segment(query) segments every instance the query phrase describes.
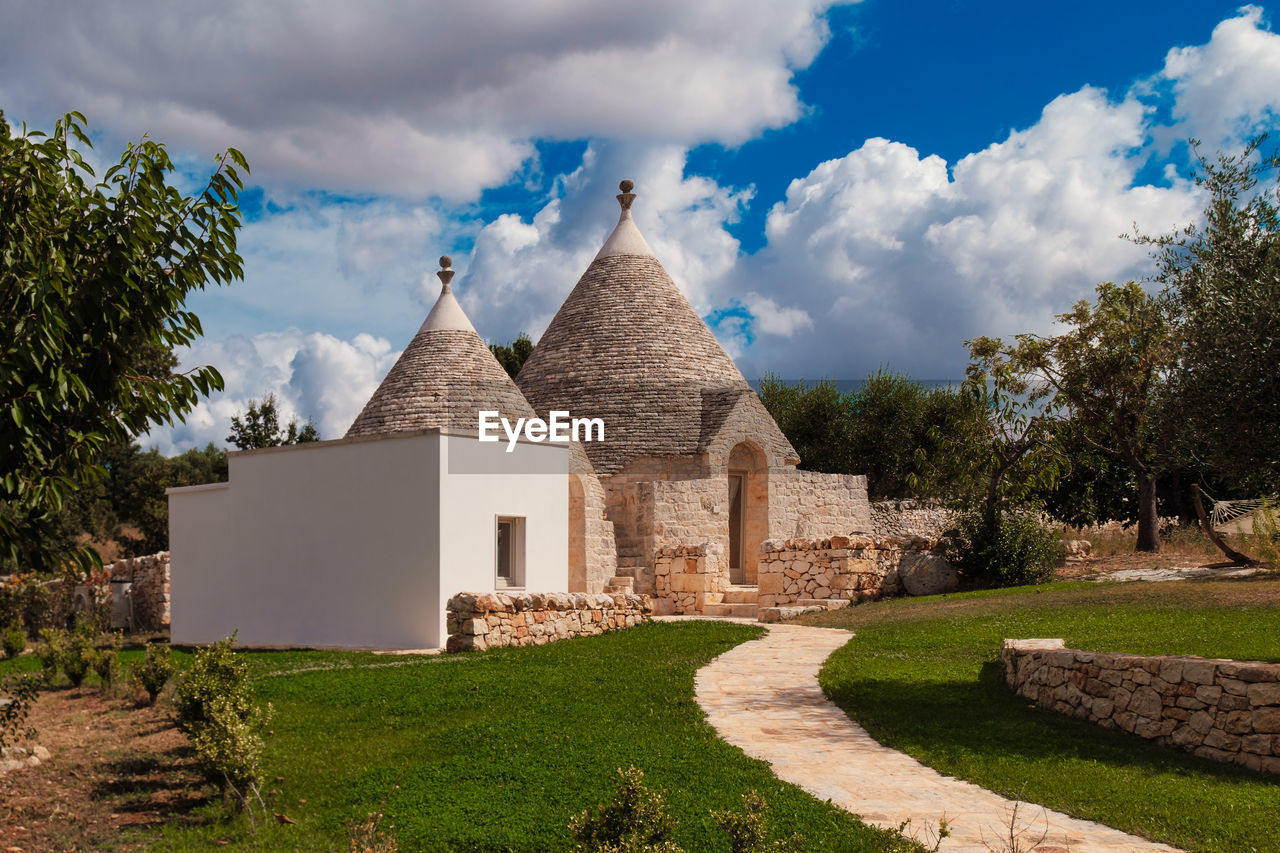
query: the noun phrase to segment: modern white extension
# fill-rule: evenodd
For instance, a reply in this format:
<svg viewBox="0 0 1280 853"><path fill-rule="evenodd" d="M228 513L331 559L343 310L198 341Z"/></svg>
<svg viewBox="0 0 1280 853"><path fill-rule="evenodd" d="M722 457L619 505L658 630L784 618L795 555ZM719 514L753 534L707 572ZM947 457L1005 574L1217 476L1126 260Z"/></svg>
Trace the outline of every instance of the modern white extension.
<svg viewBox="0 0 1280 853"><path fill-rule="evenodd" d="M458 591L568 590L568 446L520 440L509 454L504 443L481 443L473 432L436 429L238 452L229 455L229 483L170 489L171 609L172 642L180 644L207 643L237 631L239 642L246 645L400 649L440 648L446 643L445 604Z"/></svg>

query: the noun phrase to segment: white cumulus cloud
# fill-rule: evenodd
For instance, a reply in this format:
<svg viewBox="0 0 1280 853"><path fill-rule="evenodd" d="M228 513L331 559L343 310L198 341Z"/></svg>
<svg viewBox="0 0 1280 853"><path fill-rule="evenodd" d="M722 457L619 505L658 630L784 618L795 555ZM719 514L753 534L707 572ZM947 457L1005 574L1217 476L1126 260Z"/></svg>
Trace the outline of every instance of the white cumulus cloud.
<svg viewBox="0 0 1280 853"><path fill-rule="evenodd" d="M190 350L179 353L184 368L202 364L213 365L223 376L226 389L201 402L185 421L172 427L158 427L142 439L143 446L157 446L165 455L211 442L226 446L232 417L244 414L250 404L274 393L282 426L294 418L301 424L311 420L323 439L341 438L399 355L386 340L362 333L347 341L322 333L305 333L293 328L284 331L216 340L202 339Z"/></svg>
<svg viewBox="0 0 1280 853"><path fill-rule="evenodd" d="M810 64L829 36L824 14L832 0L775 3L764 0L658 0L637 4L565 0L558 2L403 3L396 0L369 0L363 3L233 0L211 5L184 0L144 0L124 5L84 1L7 4L0 34L0 100L14 118L48 121L48 113L81 108L95 127L121 139L147 132L177 148L211 153L230 145L244 150L260 181L339 191L470 201L484 188L502 185L535 153L531 140L625 137L661 144L742 143L768 128L787 125L805 112L791 73Z"/></svg>

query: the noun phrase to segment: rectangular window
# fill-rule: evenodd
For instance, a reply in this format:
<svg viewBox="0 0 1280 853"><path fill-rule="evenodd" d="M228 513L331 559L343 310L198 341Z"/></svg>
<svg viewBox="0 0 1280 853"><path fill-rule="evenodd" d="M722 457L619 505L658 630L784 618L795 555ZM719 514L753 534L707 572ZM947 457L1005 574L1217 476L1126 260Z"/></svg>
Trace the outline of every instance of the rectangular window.
<svg viewBox="0 0 1280 853"><path fill-rule="evenodd" d="M510 587L521 587L525 586L524 573L525 545L525 517L498 516L496 527L496 584L497 588Z"/></svg>

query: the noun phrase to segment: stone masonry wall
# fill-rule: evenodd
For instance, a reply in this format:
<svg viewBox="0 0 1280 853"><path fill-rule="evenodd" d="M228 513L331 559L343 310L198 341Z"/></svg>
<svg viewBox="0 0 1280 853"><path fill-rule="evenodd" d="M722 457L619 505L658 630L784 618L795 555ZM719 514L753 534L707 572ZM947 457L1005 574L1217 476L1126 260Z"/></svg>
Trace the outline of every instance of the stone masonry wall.
<svg viewBox="0 0 1280 853"><path fill-rule="evenodd" d="M170 555L167 550L156 554L120 560L103 567L114 581L131 581L133 620L135 630L157 630L170 626Z"/></svg>
<svg viewBox="0 0 1280 853"><path fill-rule="evenodd" d="M539 593L507 594L458 593L447 602L448 653L507 646L540 645L569 637L595 635L608 631L641 624L649 620L652 609L650 596L627 594Z"/></svg>
<svg viewBox="0 0 1280 853"><path fill-rule="evenodd" d="M594 472L586 470L581 473L571 473L569 477L569 510L570 518L569 541L569 578L571 591L595 593L601 592L617 570L617 557L614 524L606 518L606 497L604 489Z"/></svg>
<svg viewBox="0 0 1280 853"><path fill-rule="evenodd" d="M765 541L761 558L758 585L758 605L761 609L788 606L800 601L825 601L840 599L855 601L901 594L903 589L898 570L904 554L927 554L935 543L922 537L899 538L889 537L876 538L855 534L847 536L840 535L819 539L802 538Z"/></svg>
<svg viewBox="0 0 1280 853"><path fill-rule="evenodd" d="M1006 682L1020 695L1044 707L1191 751L1200 757L1243 765L1253 770L1280 773L1280 664L1175 656L1150 657L1126 654L1086 652L1064 648L1061 639L1049 640L1006 640L1001 653Z"/></svg>
<svg viewBox="0 0 1280 853"><path fill-rule="evenodd" d="M870 504L871 530L875 536L920 536L936 539L946 527L949 513L943 505L928 501L900 500L896 501L878 501Z"/></svg>
<svg viewBox="0 0 1280 853"><path fill-rule="evenodd" d="M871 509L867 497L865 476L830 474L793 469L771 469L769 473L769 537L776 539L801 538L818 538L846 534L850 531L869 533L872 528Z"/></svg>
<svg viewBox="0 0 1280 853"><path fill-rule="evenodd" d="M724 552L717 543L705 543L698 545L665 546L655 550L655 607L663 613L686 614L702 612L707 594L721 592L729 587L728 567Z"/></svg>

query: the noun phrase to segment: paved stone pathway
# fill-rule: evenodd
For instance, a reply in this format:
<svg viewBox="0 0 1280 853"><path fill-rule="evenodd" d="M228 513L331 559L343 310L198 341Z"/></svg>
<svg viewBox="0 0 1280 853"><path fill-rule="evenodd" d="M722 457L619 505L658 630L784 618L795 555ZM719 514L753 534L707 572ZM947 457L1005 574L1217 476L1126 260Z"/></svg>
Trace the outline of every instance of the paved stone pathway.
<svg viewBox="0 0 1280 853"><path fill-rule="evenodd" d="M737 646L700 670L696 678L696 698L719 735L751 756L771 763L775 775L880 827L896 828L904 821L911 821L906 831L931 847L940 818L945 817L953 834L940 846L942 851L1006 851L1015 803L976 785L946 777L906 755L879 744L821 693L816 676L825 658L851 638L847 631L782 624L771 626L766 637ZM1016 820L1021 833L1018 850L1042 853L1156 853L1178 853L1175 848L1155 843L1100 825L1023 803L1017 805Z"/></svg>

